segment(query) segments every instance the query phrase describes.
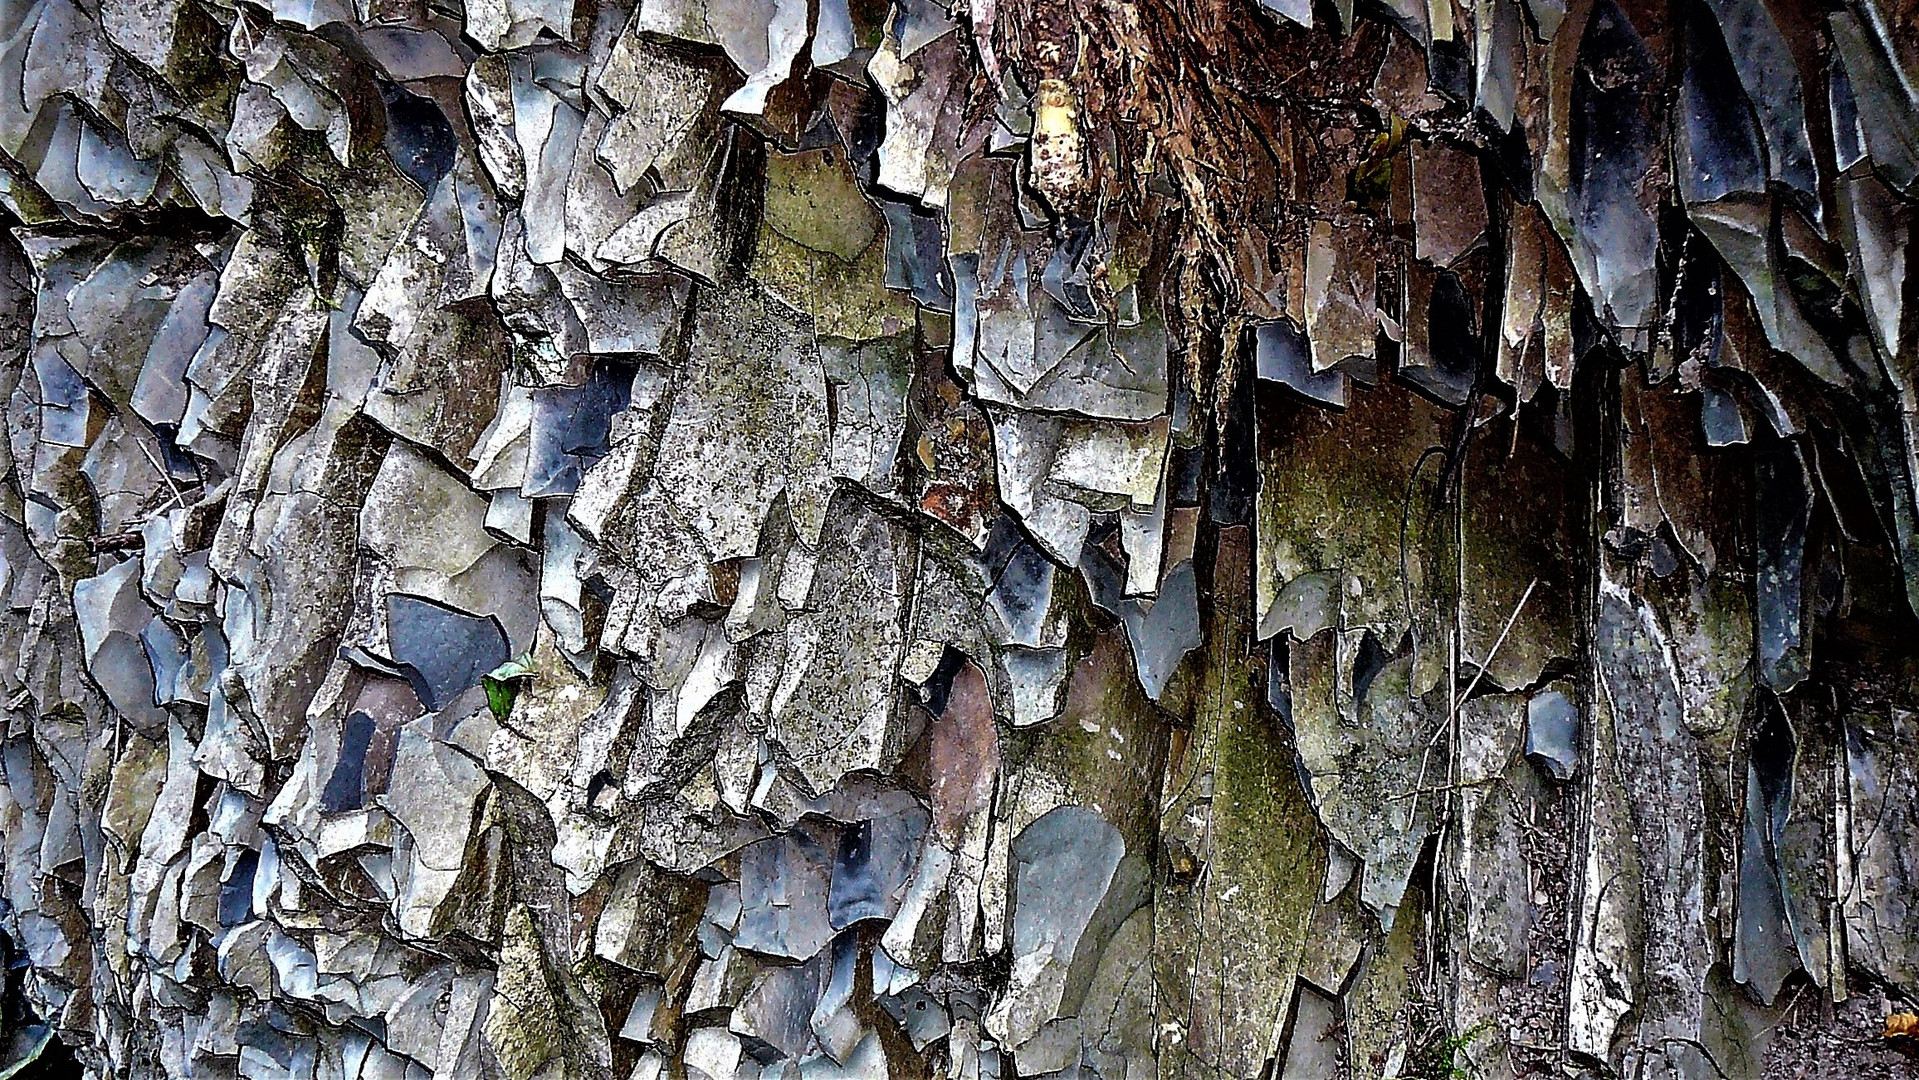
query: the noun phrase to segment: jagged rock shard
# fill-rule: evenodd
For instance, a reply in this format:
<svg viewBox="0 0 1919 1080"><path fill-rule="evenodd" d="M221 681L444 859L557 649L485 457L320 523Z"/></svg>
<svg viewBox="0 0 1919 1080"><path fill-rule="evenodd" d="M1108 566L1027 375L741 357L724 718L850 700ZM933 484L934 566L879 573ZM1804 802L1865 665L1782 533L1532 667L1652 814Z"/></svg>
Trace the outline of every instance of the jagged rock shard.
<svg viewBox="0 0 1919 1080"><path fill-rule="evenodd" d="M1131 885L1121 867L1127 848L1121 833L1094 811L1079 806L1061 806L1028 825L1013 842L1011 854L1012 951L1014 967L1013 982L986 1023L1006 1045L1020 1046L1035 1038L1057 1017L1073 1015L1085 990L1090 957L1096 956L1119 919L1136 907L1139 899L1125 895Z"/></svg>
<svg viewBox="0 0 1919 1080"><path fill-rule="evenodd" d="M1803 583L1806 533L1811 506L1803 462L1791 444L1776 440L1756 448L1754 518L1758 535L1757 602L1758 657L1763 680L1777 692L1787 691L1805 677L1810 660L1803 648Z"/></svg>
<svg viewBox="0 0 1919 1080"><path fill-rule="evenodd" d="M510 656L506 635L496 617L469 615L442 604L401 593L386 597L385 612L392 657L428 711L438 711L465 691L480 685L481 676L505 663Z"/></svg>
<svg viewBox="0 0 1919 1080"><path fill-rule="evenodd" d="M1281 1080L1312 1080L1339 1075L1344 1059L1341 1036L1342 1018L1339 999L1302 980L1296 980L1292 1014L1288 1017L1285 1055L1277 1077Z"/></svg>
<svg viewBox="0 0 1919 1080"><path fill-rule="evenodd" d="M1677 988L1700 985L1713 961L1703 918L1706 867L1703 861L1704 783L1694 737L1684 724L1679 675L1663 628L1646 599L1627 587L1602 579L1596 634L1601 689L1611 716L1607 769L1612 774L1607 799L1619 808L1639 867L1638 904L1645 913L1644 948L1659 959L1642 976L1664 1002L1653 1022L1683 1028L1695 1026L1693 998ZM1596 762L1588 770L1600 773Z"/></svg>
<svg viewBox="0 0 1919 1080"><path fill-rule="evenodd" d="M1911 251L1919 169L1919 8L1910 0L1387 0L1209 0L1192 20L1129 4L810 0L353 0L22 0L0 10L0 696L9 708L0 754L0 1068L142 1076L315 1080L887 1080L1178 1080L1554 1071L1664 1077L1897 1074L1873 1009L1919 991L1914 609L1919 609L1919 373L1912 370Z"/></svg>
<svg viewBox="0 0 1919 1080"><path fill-rule="evenodd" d="M1343 408L1347 403L1350 378L1339 370L1314 371L1310 344L1302 333L1287 320L1259 325L1255 330L1255 369L1258 379L1280 383L1313 400Z"/></svg>
<svg viewBox="0 0 1919 1080"><path fill-rule="evenodd" d="M218 917L221 927L237 926L252 916L255 876L259 860L259 851L247 849L238 854L220 888Z"/></svg>
<svg viewBox="0 0 1919 1080"><path fill-rule="evenodd" d="M321 813L336 813L357 809L365 805L367 790L366 775L367 757L377 724L369 714L357 711L349 715L344 725L335 766L320 796Z"/></svg>
<svg viewBox="0 0 1919 1080"><path fill-rule="evenodd" d="M1468 403L1482 350L1474 304L1458 274L1446 269L1430 275L1414 265L1407 268L1407 304L1410 309L1424 308L1424 319L1415 319L1414 326L1424 330L1408 334L1407 358L1400 371L1403 378L1441 403L1455 407Z"/></svg>
<svg viewBox="0 0 1919 1080"><path fill-rule="evenodd" d="M1548 771L1556 780L1569 780L1577 770L1579 721L1577 709L1564 690L1549 686L1528 699L1525 747L1525 754Z"/></svg>
<svg viewBox="0 0 1919 1080"><path fill-rule="evenodd" d="M452 128L436 104L391 84L382 83L380 89L386 112L385 144L387 151L401 170L424 190L429 191L453 169L457 144Z"/></svg>
<svg viewBox="0 0 1919 1080"><path fill-rule="evenodd" d="M1012 537L1010 551L1004 557L1003 569L986 597L988 609L998 622L1005 642L1033 647L1042 645L1042 629L1052 605L1056 565L1037 547L1019 537ZM996 530L995 538L1005 533L1010 534L1010 530ZM989 547L988 562L1001 561L993 558Z"/></svg>
<svg viewBox="0 0 1919 1080"><path fill-rule="evenodd" d="M1431 726L1432 702L1410 696L1411 657L1388 655L1370 632L1346 633L1334 630L1293 646L1289 667L1293 681L1293 717L1299 763L1317 814L1332 836L1358 856L1364 867L1360 897L1375 912L1399 906L1432 818L1431 802L1411 797L1430 780L1420 753L1407 753L1409 747L1423 747ZM1354 648L1349 654L1337 645L1343 637Z"/></svg>
<svg viewBox="0 0 1919 1080"><path fill-rule="evenodd" d="M1187 560L1171 570L1160 585L1158 598L1151 600L1126 599L1122 606L1124 621L1132 646L1139 678L1149 697L1160 699L1179 662L1203 642L1196 568Z"/></svg>
<svg viewBox="0 0 1919 1080"><path fill-rule="evenodd" d="M844 825L834 862L828 904L829 921L836 931L868 919L889 920L898 908L902 893L913 870L928 823L926 814L917 809Z"/></svg>
<svg viewBox="0 0 1919 1080"><path fill-rule="evenodd" d="M1729 393L1709 387L1701 389L1701 422L1708 445L1718 447L1747 444L1751 441L1751 432L1737 399Z"/></svg>
<svg viewBox="0 0 1919 1080"><path fill-rule="evenodd" d="M741 915L733 941L738 947L797 960L809 959L820 952L834 937L829 909L833 864L840 845L838 831L823 823L802 822L787 834L750 845L741 854Z"/></svg>
<svg viewBox="0 0 1919 1080"><path fill-rule="evenodd" d="M1653 195L1642 183L1661 146L1657 66L1640 31L1615 0L1602 0L1594 5L1583 32L1572 90L1570 133L1570 207L1574 229L1574 249L1600 317L1633 334L1628 340L1643 348L1655 298L1653 272L1657 233L1649 200Z"/></svg>
<svg viewBox="0 0 1919 1080"><path fill-rule="evenodd" d="M1844 900L1848 947L1855 962L1905 982L1919 972L1919 940L1900 932L1913 909L1908 905L1917 878L1897 837L1906 833L1913 817L1914 795L1919 793L1919 774L1898 765L1899 755L1911 752L1919 733L1914 714L1897 706L1883 713L1855 712L1845 720L1845 756L1852 813L1849 830L1853 847L1856 889Z"/></svg>
<svg viewBox="0 0 1919 1080"><path fill-rule="evenodd" d="M1699 4L1686 34L1686 66L1681 88L1683 138L1677 141L1681 159L1679 179L1682 193L1690 201L1709 202L1733 193L1763 192L1767 177L1765 147L1750 101L1738 86L1738 75L1717 21Z"/></svg>
<svg viewBox="0 0 1919 1080"><path fill-rule="evenodd" d="M571 495L578 489L583 473L608 453L612 417L630 402L633 371L629 365L605 360L594 363L586 380L578 387L546 387L534 390L527 450L527 470L520 494L527 499Z"/></svg>
<svg viewBox="0 0 1919 1080"><path fill-rule="evenodd" d="M1787 977L1799 968L1799 956L1789 915L1785 871L1776 854L1791 803L1791 772L1795 746L1790 728L1775 706L1751 748L1747 772L1739 866L1738 917L1732 955L1734 980L1749 985L1763 1003L1775 1001Z"/></svg>

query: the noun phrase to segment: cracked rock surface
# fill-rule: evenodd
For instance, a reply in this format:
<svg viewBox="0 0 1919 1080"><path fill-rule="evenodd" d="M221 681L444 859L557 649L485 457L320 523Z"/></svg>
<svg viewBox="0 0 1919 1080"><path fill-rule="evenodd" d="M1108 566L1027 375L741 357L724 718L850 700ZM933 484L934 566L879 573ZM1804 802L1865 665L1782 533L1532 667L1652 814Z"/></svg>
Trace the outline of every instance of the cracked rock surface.
<svg viewBox="0 0 1919 1080"><path fill-rule="evenodd" d="M1919 56L1916 0L617 0L0 0L0 1075L230 1080L1286 1080L1906 1078L1915 1049L1878 1030L1919 996Z"/></svg>

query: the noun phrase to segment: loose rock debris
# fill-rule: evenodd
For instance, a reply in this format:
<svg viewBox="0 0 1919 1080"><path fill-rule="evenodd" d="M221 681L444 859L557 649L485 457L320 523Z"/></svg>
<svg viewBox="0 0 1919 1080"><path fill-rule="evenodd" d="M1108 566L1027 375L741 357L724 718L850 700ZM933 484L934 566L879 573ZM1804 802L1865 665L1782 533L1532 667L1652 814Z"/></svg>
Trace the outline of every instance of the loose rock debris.
<svg viewBox="0 0 1919 1080"><path fill-rule="evenodd" d="M1919 187L1919 7L1907 0L1500 0L1309 4L1293 0L271 0L0 0L0 453L0 701L0 1069L263 1080L942 1080L1216 1078L1907 1076L1919 952L1919 274L1908 266Z"/></svg>

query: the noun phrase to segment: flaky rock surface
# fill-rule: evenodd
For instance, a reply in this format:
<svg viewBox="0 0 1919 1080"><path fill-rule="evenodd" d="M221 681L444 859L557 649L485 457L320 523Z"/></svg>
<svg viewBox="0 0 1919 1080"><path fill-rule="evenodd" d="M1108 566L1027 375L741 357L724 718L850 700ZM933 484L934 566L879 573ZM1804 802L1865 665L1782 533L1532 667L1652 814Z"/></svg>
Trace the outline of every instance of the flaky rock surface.
<svg viewBox="0 0 1919 1080"><path fill-rule="evenodd" d="M349 1080L1203 1080L1909 1077L1913 1048L1880 1028L1919 997L1919 370L1919 7L1910 0L954 0L0 0L0 960L0 1076Z"/></svg>

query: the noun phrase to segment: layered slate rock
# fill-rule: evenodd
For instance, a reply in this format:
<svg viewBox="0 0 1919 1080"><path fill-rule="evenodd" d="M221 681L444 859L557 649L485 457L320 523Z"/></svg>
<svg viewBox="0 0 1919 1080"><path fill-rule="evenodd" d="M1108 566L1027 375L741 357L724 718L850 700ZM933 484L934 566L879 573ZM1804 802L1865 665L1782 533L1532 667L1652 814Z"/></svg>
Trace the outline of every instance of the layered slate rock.
<svg viewBox="0 0 1919 1080"><path fill-rule="evenodd" d="M0 1074L334 1080L890 1080L1900 1076L1909 1065L1877 1025L1919 999L1919 339L1911 252L1919 187L1919 11L1910 0L1478 0L1474 3L717 0L0 0L0 705Z"/></svg>

